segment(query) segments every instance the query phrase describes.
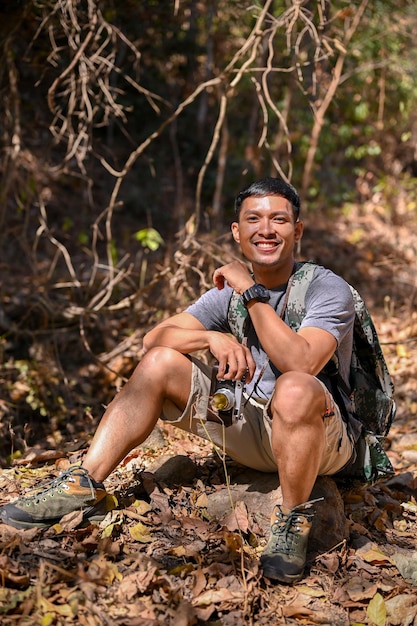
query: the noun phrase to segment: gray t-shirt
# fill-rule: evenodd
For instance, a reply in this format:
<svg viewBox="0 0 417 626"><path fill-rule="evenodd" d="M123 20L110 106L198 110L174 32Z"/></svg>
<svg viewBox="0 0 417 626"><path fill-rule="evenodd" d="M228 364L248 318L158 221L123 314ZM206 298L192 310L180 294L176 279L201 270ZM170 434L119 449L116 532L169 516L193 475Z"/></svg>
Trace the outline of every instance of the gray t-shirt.
<svg viewBox="0 0 417 626"><path fill-rule="evenodd" d="M324 267L317 266L310 284L307 289L305 300L306 314L300 327L315 327L325 330L333 335L337 342L336 354L339 365L339 372L348 387L350 363L353 337L354 309L352 296L349 286L343 279ZM207 330L213 330L227 333L231 332L228 322L228 311L232 290L227 284L223 290L214 288L205 293L193 304L185 310L202 323ZM245 388L246 393L262 400L267 400L271 396L277 377L282 373L270 362L257 337L253 327L250 323L247 335L247 343L257 367L253 379ZM283 305L287 284L269 290L270 296L269 304L276 310L279 316ZM331 390L330 381L324 373L318 376ZM265 370L259 379L259 375L266 362L268 362Z"/></svg>

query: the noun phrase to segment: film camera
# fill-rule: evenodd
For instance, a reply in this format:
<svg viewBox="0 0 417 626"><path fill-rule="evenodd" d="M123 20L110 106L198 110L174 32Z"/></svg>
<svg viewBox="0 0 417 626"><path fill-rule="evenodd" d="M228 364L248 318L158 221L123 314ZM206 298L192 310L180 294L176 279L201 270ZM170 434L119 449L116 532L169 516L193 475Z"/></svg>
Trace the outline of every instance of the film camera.
<svg viewBox="0 0 417 626"><path fill-rule="evenodd" d="M217 379L218 366L214 366L212 370L212 374L210 396L210 400L211 408L217 412L219 419L226 427L230 426L239 420L242 411L243 397L243 393L245 382L245 378L236 381L234 380Z"/></svg>

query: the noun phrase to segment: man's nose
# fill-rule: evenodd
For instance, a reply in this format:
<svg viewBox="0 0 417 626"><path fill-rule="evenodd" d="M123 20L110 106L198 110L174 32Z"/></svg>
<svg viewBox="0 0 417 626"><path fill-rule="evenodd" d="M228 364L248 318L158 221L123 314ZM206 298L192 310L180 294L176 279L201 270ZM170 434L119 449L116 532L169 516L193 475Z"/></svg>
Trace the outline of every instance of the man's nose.
<svg viewBox="0 0 417 626"><path fill-rule="evenodd" d="M260 221L259 223L259 227L258 232L265 235L269 235L274 233L273 224L271 220L267 217L263 217Z"/></svg>

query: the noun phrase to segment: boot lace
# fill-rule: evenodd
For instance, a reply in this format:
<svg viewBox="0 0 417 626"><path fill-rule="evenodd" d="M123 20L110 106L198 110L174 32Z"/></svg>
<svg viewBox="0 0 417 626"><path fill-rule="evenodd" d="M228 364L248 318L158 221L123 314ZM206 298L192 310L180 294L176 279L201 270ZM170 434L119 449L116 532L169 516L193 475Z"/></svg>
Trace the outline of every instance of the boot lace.
<svg viewBox="0 0 417 626"><path fill-rule="evenodd" d="M32 494L30 494L24 497L26 506L30 506L34 504L38 504L42 501L46 501L47 497L53 497L57 493L62 493L63 490L69 490L68 482L75 482L77 477L83 478L87 479L88 485L90 489L92 499L95 499L95 492L93 482L86 469L84 468L75 466L63 471L55 478L51 480L45 488L40 488Z"/></svg>
<svg viewBox="0 0 417 626"><path fill-rule="evenodd" d="M276 508L276 518L271 527L272 550L289 555L295 552L303 529L300 525L305 520L310 523L315 513L308 511L315 502L323 500L323 498L319 498L300 505L293 508L287 513L283 512L278 504Z"/></svg>

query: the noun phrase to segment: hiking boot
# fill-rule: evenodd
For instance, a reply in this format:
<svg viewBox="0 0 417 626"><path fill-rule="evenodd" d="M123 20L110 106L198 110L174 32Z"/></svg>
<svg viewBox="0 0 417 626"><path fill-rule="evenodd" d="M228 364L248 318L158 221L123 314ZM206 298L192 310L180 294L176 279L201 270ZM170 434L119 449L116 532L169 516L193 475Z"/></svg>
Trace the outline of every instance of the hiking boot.
<svg viewBox="0 0 417 626"><path fill-rule="evenodd" d="M260 560L264 576L285 583L292 583L302 579L306 558L308 539L312 523L313 513L307 512L316 500L296 506L289 510L279 505L275 505L271 518L271 535Z"/></svg>
<svg viewBox="0 0 417 626"><path fill-rule="evenodd" d="M0 521L16 528L21 529L50 526L58 522L62 517L71 512L78 510L83 510L83 518L92 521L98 521L104 518L106 511L106 492L103 484L95 481L90 477L87 470L78 466L71 466L43 487L31 492L15 501L0 508Z"/></svg>

